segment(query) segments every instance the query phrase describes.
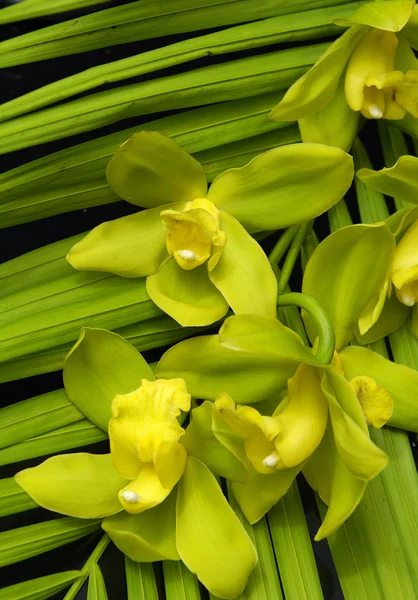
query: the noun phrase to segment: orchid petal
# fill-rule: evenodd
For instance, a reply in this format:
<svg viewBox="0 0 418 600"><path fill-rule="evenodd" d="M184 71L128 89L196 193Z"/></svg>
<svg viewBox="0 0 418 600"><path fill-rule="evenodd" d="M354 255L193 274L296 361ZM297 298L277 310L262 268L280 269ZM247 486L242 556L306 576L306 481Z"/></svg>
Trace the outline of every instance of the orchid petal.
<svg viewBox="0 0 418 600"><path fill-rule="evenodd" d="M193 409L190 423L182 440L182 444L186 449L189 455L195 457L206 465L216 475L235 481L247 482L249 475L249 467L243 446L242 439L231 431L209 401L205 401L201 406Z"/></svg>
<svg viewBox="0 0 418 600"><path fill-rule="evenodd" d="M350 18L346 19L336 19L335 23L342 26L365 25L378 29L394 32L400 32L407 23L411 15L415 4L415 0L380 0L379 3L374 2L370 2L358 8Z"/></svg>
<svg viewBox="0 0 418 600"><path fill-rule="evenodd" d="M83 518L101 518L120 512L122 507L118 499L118 492L129 482L114 468L110 454L96 455L85 453L71 454L51 457L36 467L20 471L15 477L18 484L41 506L46 509L74 517Z"/></svg>
<svg viewBox="0 0 418 600"><path fill-rule="evenodd" d="M231 487L234 495L242 511L249 522L253 524L260 520L285 494L293 482L300 470L301 466L291 468L279 471L266 475L258 473L254 476L249 484L245 484L233 482Z"/></svg>
<svg viewBox="0 0 418 600"><path fill-rule="evenodd" d="M227 242L216 266L208 272L210 280L222 294L235 313L259 314L268 317L276 317L277 280L267 257L260 246L246 231L234 217L221 211L220 216L220 226L227 236Z"/></svg>
<svg viewBox="0 0 418 600"><path fill-rule="evenodd" d="M382 287L389 278L392 259L395 251L395 241L393 235L383 223L375 225L355 225L342 228L328 236L316 249L307 264L303 279L302 292L312 296L320 303L331 319L335 330L337 352L352 340L357 329L358 320L367 306L377 304ZM304 313L304 320L312 340L317 336L316 332L310 317ZM374 317L377 321L379 314L375 311Z"/></svg>
<svg viewBox="0 0 418 600"><path fill-rule="evenodd" d="M256 551L248 535L225 498L216 480L207 467L193 457L189 457L185 472L179 484L177 504L177 530L176 539L179 555L187 567L194 572L209 592L218 597L226 599L235 599L243 592L250 574L257 562Z"/></svg>
<svg viewBox="0 0 418 600"><path fill-rule="evenodd" d="M311 69L291 86L281 101L273 110L269 116L273 119L279 121L297 120L312 114L323 108L334 96L341 76L352 51L358 42L367 31L365 27L357 26L349 29L345 32L332 44Z"/></svg>
<svg viewBox="0 0 418 600"><path fill-rule="evenodd" d="M135 134L120 146L108 164L106 175L112 189L123 199L136 205L149 208L176 202L186 202L206 196L207 186L206 177L202 166L173 140L164 134L153 131L142 131Z"/></svg>
<svg viewBox="0 0 418 600"><path fill-rule="evenodd" d="M389 196L415 204L418 204L418 180L417 176L418 168L418 158L413 156L406 155L400 157L394 166L376 171L365 168L360 169L356 174L359 179L369 187Z"/></svg>
<svg viewBox="0 0 418 600"><path fill-rule="evenodd" d="M176 547L175 532L175 515L176 493L172 492L164 502L140 514L130 514L124 511L111 517L106 518L101 525L108 534L118 549L135 562L151 562L163 560L180 560Z"/></svg>
<svg viewBox="0 0 418 600"><path fill-rule="evenodd" d="M161 267L158 272L147 278L147 291L150 297L156 305L183 326L199 326L210 325L224 316L228 309L228 304L222 295L209 279L206 264L187 271L178 266L175 260L172 256Z"/></svg>
<svg viewBox="0 0 418 600"><path fill-rule="evenodd" d="M95 228L79 242L73 246L68 254L67 259L73 267L79 270L96 271L103 271L126 277L141 277L155 273L168 256L166 248L166 228L160 217L160 211L168 207L162 206L103 223ZM168 205L178 210L182 209L184 205Z"/></svg>
<svg viewBox="0 0 418 600"><path fill-rule="evenodd" d="M73 404L93 423L107 432L109 421L112 415L111 410L111 405L115 395L131 392L140 386L143 378L152 381L156 378L151 369L141 355L131 344L115 333L100 329L92 329L84 328L79 339L66 358L63 376L67 395Z"/></svg>
<svg viewBox="0 0 418 600"><path fill-rule="evenodd" d="M330 371L323 377L322 388L329 405L330 416L336 449L345 466L354 477L367 481L373 478L387 465L388 456L371 441L360 403L353 389L344 377L335 372Z"/></svg>
<svg viewBox="0 0 418 600"><path fill-rule="evenodd" d="M244 167L231 169L218 176L212 184L208 196L221 210L229 213L239 221L249 231L279 229L314 218L327 210L343 197L351 184L354 172L352 158L341 149L318 144L292 144L270 150L258 156Z"/></svg>

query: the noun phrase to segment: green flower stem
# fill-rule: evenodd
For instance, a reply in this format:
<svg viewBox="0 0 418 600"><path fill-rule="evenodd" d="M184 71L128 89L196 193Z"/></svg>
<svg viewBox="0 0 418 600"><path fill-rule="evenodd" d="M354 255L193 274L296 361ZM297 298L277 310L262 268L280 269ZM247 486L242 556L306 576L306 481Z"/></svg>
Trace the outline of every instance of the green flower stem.
<svg viewBox="0 0 418 600"><path fill-rule="evenodd" d="M282 269L278 279L278 293L281 294L285 291L287 285L294 267L302 245L313 224L312 220L299 225L293 238Z"/></svg>
<svg viewBox="0 0 418 600"><path fill-rule="evenodd" d="M288 306L297 306L303 309L309 313L313 319L317 328L319 340L316 356L319 360L325 364L329 364L332 360L335 348L335 336L333 327L330 319L316 299L307 295L299 293L289 293L278 296L277 303L279 307Z"/></svg>
<svg viewBox="0 0 418 600"><path fill-rule="evenodd" d="M81 577L76 581L72 585L65 596L63 600L74 600L88 577L90 569L92 565L97 564L100 558L106 549L110 541L109 536L105 533L102 537L97 545L84 565L81 571Z"/></svg>
<svg viewBox="0 0 418 600"><path fill-rule="evenodd" d="M279 278L279 273L277 265L283 257L294 237L297 230L297 226L291 226L282 232L279 239L268 256L269 261L275 273L277 278Z"/></svg>

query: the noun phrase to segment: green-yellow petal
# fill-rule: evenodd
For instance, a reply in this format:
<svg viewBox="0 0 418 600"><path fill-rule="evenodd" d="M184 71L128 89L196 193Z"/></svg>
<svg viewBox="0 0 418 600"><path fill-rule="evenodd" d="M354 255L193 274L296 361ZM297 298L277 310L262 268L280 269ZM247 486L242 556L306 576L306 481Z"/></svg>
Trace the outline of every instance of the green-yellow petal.
<svg viewBox="0 0 418 600"><path fill-rule="evenodd" d="M388 456L371 441L360 403L353 388L344 377L335 372L331 371L323 375L322 389L329 405L330 417L336 449L345 466L354 477L366 481L373 479L387 464Z"/></svg>
<svg viewBox="0 0 418 600"><path fill-rule="evenodd" d="M402 35L406 40L410 46L416 50L418 50L418 5L415 5L412 12L411 16L408 22L405 26L402 32Z"/></svg>
<svg viewBox="0 0 418 600"><path fill-rule="evenodd" d="M346 19L338 19L334 21L340 25L367 25L374 28L394 32L398 32L406 25L411 15L415 4L415 0L381 0L378 2L370 2L358 8L350 18Z"/></svg>
<svg viewBox="0 0 418 600"><path fill-rule="evenodd" d="M266 361L275 359L278 365L292 362L296 367L299 362L318 366L322 364L315 356L311 348L304 345L300 336L291 329L283 325L279 320L252 315L235 315L225 320L219 331L219 343L224 347L239 352L243 355L250 353L256 354L260 357L264 356Z"/></svg>
<svg viewBox="0 0 418 600"><path fill-rule="evenodd" d="M227 213L220 212L220 227L226 233L227 241L217 265L209 273L209 277L212 282L225 298L229 305L236 314L256 314L268 317L276 317L277 287L277 280L267 257L258 243L253 239L236 219Z"/></svg>
<svg viewBox="0 0 418 600"><path fill-rule="evenodd" d="M95 228L79 242L73 246L66 258L75 269L85 271L103 271L126 277L142 277L155 273L168 256L166 248L166 228L160 216L160 212L167 206L147 210L111 221L103 223ZM183 205L169 205L170 208L181 209Z"/></svg>
<svg viewBox="0 0 418 600"><path fill-rule="evenodd" d="M329 491L329 497L327 501L328 509L325 518L314 539L318 541L330 535L348 519L361 501L367 486L367 482L357 478L348 471L336 450L332 434L331 432L325 435L322 443L325 447L326 455L330 458L329 463L330 468L326 473L322 473L321 477L327 477L329 484L325 486ZM326 467L327 463L320 463L317 460L316 467L322 470Z"/></svg>
<svg viewBox="0 0 418 600"><path fill-rule="evenodd" d="M232 491L242 511L249 522L253 524L260 520L285 494L293 482L300 470L301 466L282 470L268 475L257 473L248 484L236 482L232 482Z"/></svg>
<svg viewBox="0 0 418 600"><path fill-rule="evenodd" d="M294 355L289 357L267 352L260 352L256 349L247 348L243 351L225 347L220 342L218 334L209 336L201 336L181 342L168 350L161 359L156 370L157 376L166 378L181 377L186 381L188 391L195 397L214 401L218 395L224 392L230 395L236 403L245 404L258 402L271 398L273 394L278 393L287 386L287 381L294 373L300 361L299 357L302 352L307 360L309 354L314 358L310 350L303 351L301 342L287 345L299 351Z"/></svg>
<svg viewBox="0 0 418 600"><path fill-rule="evenodd" d="M385 280L377 296L372 298L369 302L362 310L358 318L358 322L357 323L360 335L366 334L375 324L381 316L388 294L389 284L389 280Z"/></svg>
<svg viewBox="0 0 418 600"><path fill-rule="evenodd" d="M52 511L79 518L102 518L121 511L122 507L118 499L118 493L127 483L126 478L119 474L113 465L110 454L98 455L83 453L76 453L49 458L38 466L20 471L15 477L18 484L42 507Z"/></svg>
<svg viewBox="0 0 418 600"><path fill-rule="evenodd" d="M394 166L376 171L371 169L363 168L356 172L357 177L369 187L373 189L395 198L416 204L418 204L418 180L417 176L418 168L418 158L413 156L406 155L400 157Z"/></svg>
<svg viewBox="0 0 418 600"><path fill-rule="evenodd" d="M316 249L307 264L303 279L302 292L315 297L331 318L335 330L337 351L346 346L353 338L358 326L358 320L366 307L377 303L384 283L388 280L395 247L394 236L384 224L375 225L355 225L341 228L326 238ZM317 334L309 315L303 314L310 338L314 340ZM379 315L376 311L373 316L377 320Z"/></svg>
<svg viewBox="0 0 418 600"><path fill-rule="evenodd" d="M354 173L352 158L343 150L319 144L291 144L264 152L242 168L234 168L226 171L215 179L210 188L208 196L221 210L230 213L249 231L279 229L311 219L323 213L340 200L350 186Z"/></svg>
<svg viewBox="0 0 418 600"><path fill-rule="evenodd" d="M333 457L330 450L329 431L329 424L320 444L303 466L302 472L305 478L312 489L317 492L320 498L329 506L331 498L332 479Z"/></svg>
<svg viewBox="0 0 418 600"><path fill-rule="evenodd" d="M235 514L229 505L213 475L202 463L193 457L189 457L186 469L178 487L176 535L177 549L182 560L212 594L223 599L236 599L244 590L249 576L257 561L256 551L249 537Z"/></svg>
<svg viewBox="0 0 418 600"><path fill-rule="evenodd" d="M335 93L331 100L321 109L300 119L298 123L303 142L308 143L318 143L337 147L347 152L350 150L360 127L360 114L351 110L347 103L344 90L344 82L342 77Z"/></svg>
<svg viewBox="0 0 418 600"><path fill-rule="evenodd" d="M391 297L387 296L382 310L377 321L364 334L360 334L360 331L354 333L359 344L364 345L370 344L387 336L399 329L407 319L410 313L410 308L401 303L397 298L396 294L392 292Z"/></svg>
<svg viewBox="0 0 418 600"><path fill-rule="evenodd" d="M280 103L272 111L270 117L278 121L298 120L319 111L332 99L337 89L343 71L352 51L367 30L365 27L358 26L350 28L345 32L332 44L311 69L291 86Z"/></svg>
<svg viewBox="0 0 418 600"><path fill-rule="evenodd" d="M176 523L175 507L176 503L176 494L174 490L163 503L140 514L130 514L124 511L111 517L106 518L102 523L102 527L108 534L118 549L135 562L153 562L163 560L180 560L176 547L175 531Z"/></svg>
<svg viewBox="0 0 418 600"><path fill-rule="evenodd" d="M249 475L249 467L241 438L233 433L208 400L191 412L191 420L182 439L182 445L186 448L187 453L205 464L214 474L235 481L247 482Z"/></svg>
<svg viewBox="0 0 418 600"><path fill-rule="evenodd" d="M328 417L328 408L327 401L321 388L321 382L319 370L309 365L301 364L298 368L293 378L289 380L288 389L288 403L282 412L275 412L274 416L283 428L275 440L276 451L282 468L289 468L297 466L308 458L320 444L326 428Z"/></svg>
<svg viewBox="0 0 418 600"><path fill-rule="evenodd" d="M148 277L146 285L148 294L156 305L183 326L199 326L210 325L224 316L228 309L228 304L222 295L209 279L206 264L188 271L178 266L175 260L172 256L161 267L157 273Z"/></svg>
<svg viewBox="0 0 418 600"><path fill-rule="evenodd" d="M101 329L95 329L83 328L80 337L68 355L65 362L63 375L66 392L70 400L89 420L102 429L107 432L108 428L108 423L112 415L111 406L115 394L127 393L139 387L143 378L152 381L156 378L153 372L141 355L131 344L117 334Z"/></svg>
<svg viewBox="0 0 418 600"><path fill-rule="evenodd" d="M148 208L154 207L170 203L191 201L196 198L205 197L207 189L206 177L202 166L173 140L161 133L154 131L139 131L118 148L108 165L106 173L110 186L123 199L134 204Z"/></svg>

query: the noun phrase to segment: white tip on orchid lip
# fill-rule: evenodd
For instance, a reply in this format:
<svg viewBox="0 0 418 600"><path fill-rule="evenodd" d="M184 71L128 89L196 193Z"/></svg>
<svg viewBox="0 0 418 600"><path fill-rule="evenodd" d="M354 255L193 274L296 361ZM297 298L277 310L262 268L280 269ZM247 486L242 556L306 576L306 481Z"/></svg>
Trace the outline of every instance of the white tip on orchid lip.
<svg viewBox="0 0 418 600"><path fill-rule="evenodd" d="M182 250L178 251L178 255L183 259L185 260L192 261L196 260L197 256L193 251L185 249L186 250Z"/></svg>
<svg viewBox="0 0 418 600"><path fill-rule="evenodd" d="M140 501L140 497L136 492L130 491L125 491L121 493L122 498L127 502L134 504L139 502Z"/></svg>
<svg viewBox="0 0 418 600"><path fill-rule="evenodd" d="M375 119L381 119L383 116L383 111L376 105L370 105L368 109L370 115Z"/></svg>
<svg viewBox="0 0 418 600"><path fill-rule="evenodd" d="M276 455L272 454L264 458L263 461L262 460L264 466L272 468L275 467L278 461L278 457Z"/></svg>
<svg viewBox="0 0 418 600"><path fill-rule="evenodd" d="M409 307L410 307L414 306L415 302L415 296L406 294L401 296L401 300L403 304Z"/></svg>

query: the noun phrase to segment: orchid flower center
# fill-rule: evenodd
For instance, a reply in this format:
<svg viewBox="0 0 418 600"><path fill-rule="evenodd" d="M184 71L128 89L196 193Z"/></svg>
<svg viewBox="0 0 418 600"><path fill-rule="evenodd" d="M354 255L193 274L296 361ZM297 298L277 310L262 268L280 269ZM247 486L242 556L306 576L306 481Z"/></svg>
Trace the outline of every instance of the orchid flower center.
<svg viewBox="0 0 418 600"><path fill-rule="evenodd" d="M219 212L213 202L204 198L198 198L186 204L183 212L172 210L161 211L161 217L167 229L166 244L168 253L173 256L180 267L185 270L191 270L208 261L208 269L211 270L216 266L226 242L226 234L219 229Z"/></svg>
<svg viewBox="0 0 418 600"><path fill-rule="evenodd" d="M128 394L116 395L112 403L112 418L109 423L109 434L112 460L119 473L131 481L119 494L119 500L127 512L137 513L156 505L166 497L183 473L186 459L186 451L179 441L185 431L180 425L177 419L181 411L188 411L190 407L190 396L187 392L184 380L179 379L148 381L143 379L139 388Z"/></svg>
<svg viewBox="0 0 418 600"><path fill-rule="evenodd" d="M396 33L374 29L367 33L357 46L352 55L348 64L345 81L345 93L348 104L352 110L361 112L363 116L369 119L382 119L401 120L407 112L418 118L418 71L410 70L405 74L395 69L395 57L398 44Z"/></svg>

